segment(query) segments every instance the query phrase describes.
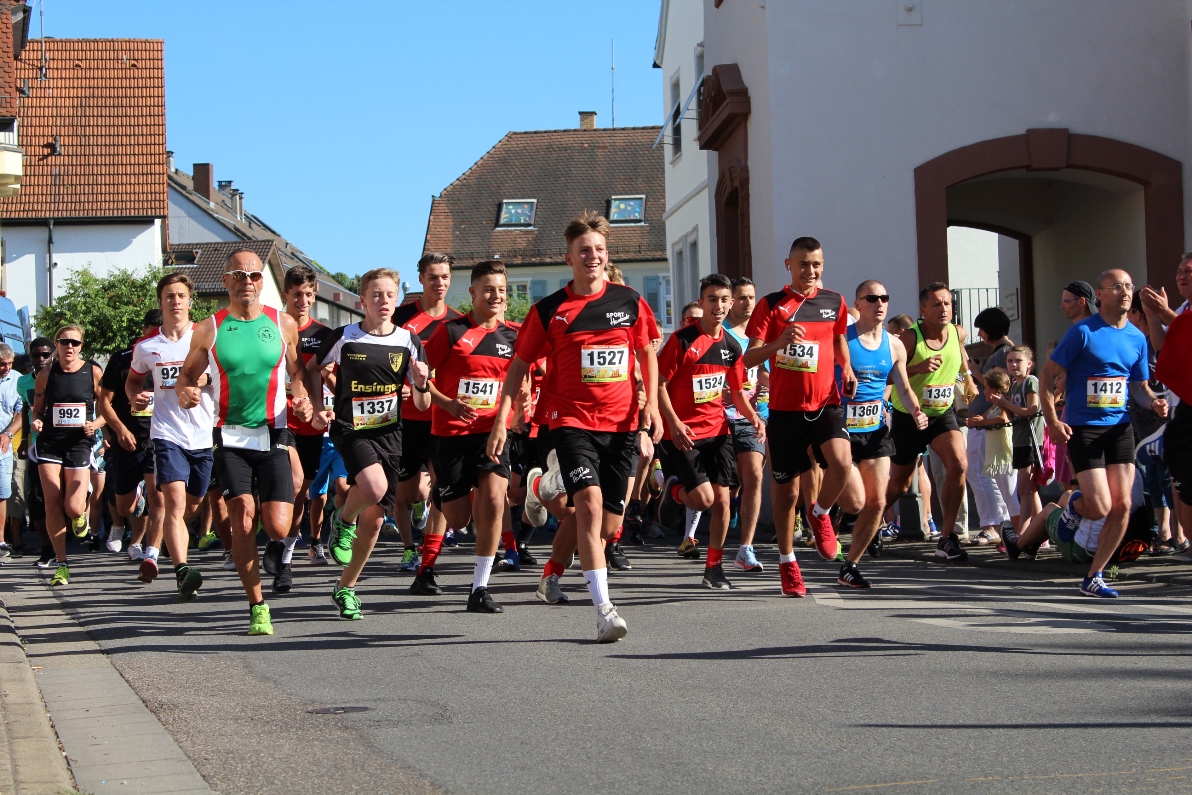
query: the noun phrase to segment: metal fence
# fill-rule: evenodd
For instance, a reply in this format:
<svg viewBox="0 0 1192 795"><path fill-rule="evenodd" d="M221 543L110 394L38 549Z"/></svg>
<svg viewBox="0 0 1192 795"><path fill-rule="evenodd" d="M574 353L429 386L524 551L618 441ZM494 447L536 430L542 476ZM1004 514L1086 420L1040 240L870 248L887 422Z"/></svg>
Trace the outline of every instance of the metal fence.
<svg viewBox="0 0 1192 795"><path fill-rule="evenodd" d="M954 322L969 328L974 317L986 308L998 306L1000 301L999 288L962 288L951 290L953 298ZM972 334L972 328L968 329Z"/></svg>

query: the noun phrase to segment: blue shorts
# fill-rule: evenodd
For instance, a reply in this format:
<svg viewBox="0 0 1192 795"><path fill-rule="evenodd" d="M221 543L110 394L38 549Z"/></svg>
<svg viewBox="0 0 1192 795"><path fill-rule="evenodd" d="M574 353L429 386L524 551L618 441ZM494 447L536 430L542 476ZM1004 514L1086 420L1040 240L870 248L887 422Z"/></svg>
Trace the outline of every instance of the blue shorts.
<svg viewBox="0 0 1192 795"><path fill-rule="evenodd" d="M12 490L14 457L11 450L8 454L0 458L0 500L7 500L12 497Z"/></svg>
<svg viewBox="0 0 1192 795"><path fill-rule="evenodd" d="M319 466L315 477L311 482L308 493L310 499L327 494L332 481L338 478L348 479L348 473L342 457L328 436L324 436Z"/></svg>
<svg viewBox="0 0 1192 795"><path fill-rule="evenodd" d="M160 492L162 484L180 481L186 482L186 492L193 496L200 497L205 495L209 489L213 464L213 449L186 450L176 443L156 438L153 442L154 464L157 488Z"/></svg>

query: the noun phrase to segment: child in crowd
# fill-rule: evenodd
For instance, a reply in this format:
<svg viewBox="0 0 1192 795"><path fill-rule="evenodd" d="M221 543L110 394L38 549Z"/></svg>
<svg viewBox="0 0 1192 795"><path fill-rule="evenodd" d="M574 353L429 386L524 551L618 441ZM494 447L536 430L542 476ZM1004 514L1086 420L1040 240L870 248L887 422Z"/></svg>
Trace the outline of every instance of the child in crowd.
<svg viewBox="0 0 1192 795"><path fill-rule="evenodd" d="M1000 404L1007 399L1012 384L1009 372L997 366L984 373L986 399L993 405L982 415L968 418L968 428L981 429L986 435L983 473L992 479L1009 514L1007 518L1011 524L1016 526L1020 509L1015 493L1016 479L1013 463L1012 433L1009 425L1010 417ZM985 528L978 535L977 544L1001 544L1001 537Z"/></svg>
<svg viewBox="0 0 1192 795"><path fill-rule="evenodd" d="M1044 427L1040 410L1039 381L1032 373L1034 365L1033 351L1026 345L1017 345L1007 354L1007 369L1013 381L1009 398L999 401L998 405L1017 421L1012 428L1013 450L1013 466L1017 473L1017 498L1020 505L1020 516L1017 528L1025 527L1042 508L1036 479L1042 465L1040 449L1043 443Z"/></svg>

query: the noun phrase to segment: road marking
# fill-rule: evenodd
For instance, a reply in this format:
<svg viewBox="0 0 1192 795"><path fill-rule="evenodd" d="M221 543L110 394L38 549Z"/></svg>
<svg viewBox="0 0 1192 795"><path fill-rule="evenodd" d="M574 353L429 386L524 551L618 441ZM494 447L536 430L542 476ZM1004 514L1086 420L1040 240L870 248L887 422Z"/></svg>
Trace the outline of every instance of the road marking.
<svg viewBox="0 0 1192 795"><path fill-rule="evenodd" d="M1020 619L1010 623L1003 623L984 621L980 619L920 618L910 620L920 623L951 628L991 632L1030 634L1083 634L1099 632L1115 632L1114 628L1106 624L1061 618L1034 617Z"/></svg>
<svg viewBox="0 0 1192 795"><path fill-rule="evenodd" d="M936 780L919 780L915 781L908 781L884 783L865 785L857 785L824 790L827 792L838 792L899 786L913 785L931 783L936 783Z"/></svg>

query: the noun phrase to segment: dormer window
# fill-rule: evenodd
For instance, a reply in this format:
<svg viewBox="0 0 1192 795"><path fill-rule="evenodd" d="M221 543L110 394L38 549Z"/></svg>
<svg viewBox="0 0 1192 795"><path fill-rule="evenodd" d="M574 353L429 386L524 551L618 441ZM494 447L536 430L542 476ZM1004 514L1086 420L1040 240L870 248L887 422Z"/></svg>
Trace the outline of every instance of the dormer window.
<svg viewBox="0 0 1192 795"><path fill-rule="evenodd" d="M533 227L536 208L536 199L520 199L516 200L502 200L497 224L497 228L526 228Z"/></svg>
<svg viewBox="0 0 1192 795"><path fill-rule="evenodd" d="M610 199L609 222L615 224L644 223L644 195L636 196L614 196Z"/></svg>

